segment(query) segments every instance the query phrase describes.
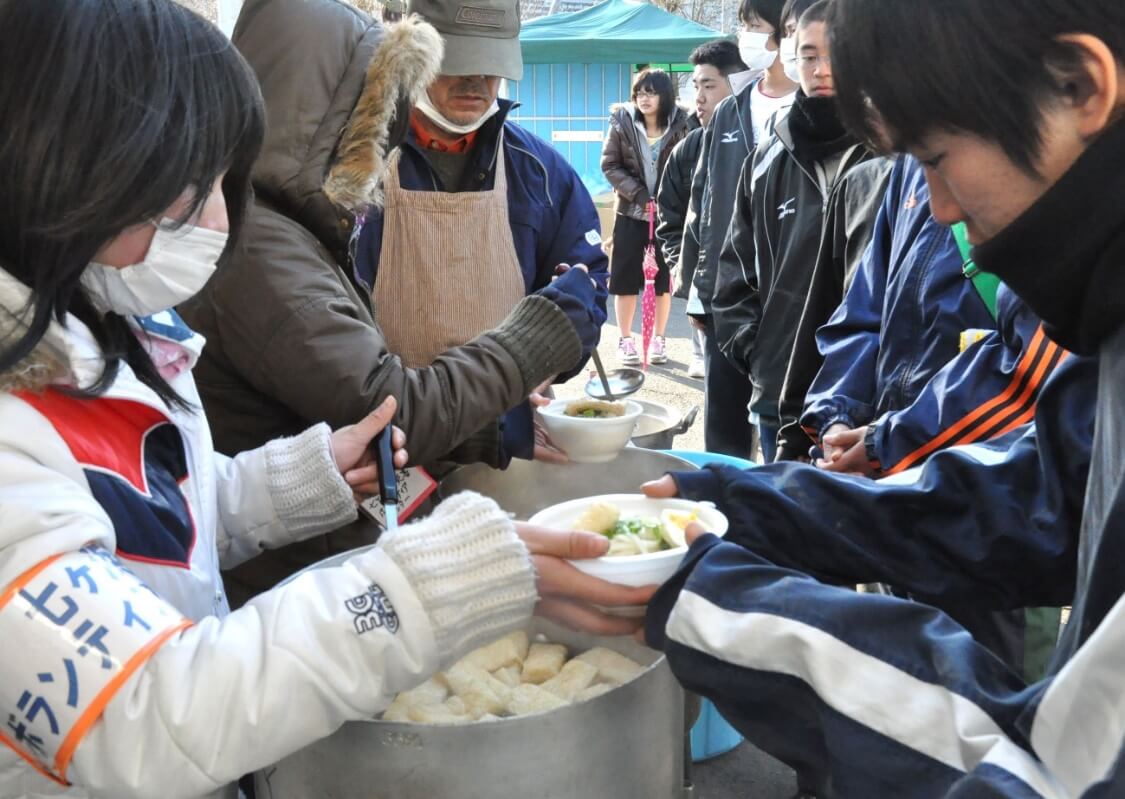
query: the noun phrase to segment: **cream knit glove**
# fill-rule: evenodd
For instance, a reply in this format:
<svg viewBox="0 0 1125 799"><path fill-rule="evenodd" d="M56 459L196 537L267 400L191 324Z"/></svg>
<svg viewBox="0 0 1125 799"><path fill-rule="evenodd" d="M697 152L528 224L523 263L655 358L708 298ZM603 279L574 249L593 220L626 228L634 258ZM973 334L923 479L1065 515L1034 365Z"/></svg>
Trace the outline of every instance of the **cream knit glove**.
<svg viewBox="0 0 1125 799"><path fill-rule="evenodd" d="M277 439L266 444L267 484L276 513L288 531L298 538L334 530L356 519L358 512L352 491L340 473L331 450L331 431L326 424L321 423L292 438Z"/></svg>
<svg viewBox="0 0 1125 799"><path fill-rule="evenodd" d="M492 500L467 491L442 502L429 518L383 535L377 544L399 567L415 591L432 624L443 668L465 653L528 623L537 600L534 570L528 550L515 531L514 523Z"/></svg>

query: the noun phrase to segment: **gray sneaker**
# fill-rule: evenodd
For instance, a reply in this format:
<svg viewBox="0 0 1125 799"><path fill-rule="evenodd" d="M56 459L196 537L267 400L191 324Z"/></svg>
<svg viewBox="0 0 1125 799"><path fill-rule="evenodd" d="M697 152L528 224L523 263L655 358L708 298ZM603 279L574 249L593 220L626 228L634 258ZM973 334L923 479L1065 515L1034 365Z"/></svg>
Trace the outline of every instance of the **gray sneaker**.
<svg viewBox="0 0 1125 799"><path fill-rule="evenodd" d="M637 351L635 343L631 336L619 338L618 354L620 362L625 365L636 365L641 363L641 359Z"/></svg>

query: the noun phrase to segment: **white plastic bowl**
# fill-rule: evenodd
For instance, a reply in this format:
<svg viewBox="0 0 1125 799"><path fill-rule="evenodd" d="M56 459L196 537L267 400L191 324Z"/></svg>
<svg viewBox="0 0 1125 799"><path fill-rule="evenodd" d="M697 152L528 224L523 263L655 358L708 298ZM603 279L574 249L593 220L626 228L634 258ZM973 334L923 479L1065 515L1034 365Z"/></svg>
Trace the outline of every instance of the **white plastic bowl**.
<svg viewBox="0 0 1125 799"><path fill-rule="evenodd" d="M613 460L628 443L643 409L641 404L625 399L626 411L622 416L606 418L591 418L567 416L565 412L567 406L583 398L555 399L538 411L553 442L573 461L579 463L603 463Z"/></svg>
<svg viewBox="0 0 1125 799"><path fill-rule="evenodd" d="M614 494L572 500L543 509L528 519L531 524L566 530L572 529L576 519L594 503L601 502L613 504L619 508L622 516L634 516L638 515L659 517L662 511L672 509L690 512L694 509L699 508L699 521L705 529L719 536L724 536L728 528L728 519L710 503L698 503L682 499L652 499L639 494ZM686 546L654 553L628 556L606 556L594 559L570 561L577 569L610 582L630 586L641 586L663 583L674 574L687 550Z"/></svg>

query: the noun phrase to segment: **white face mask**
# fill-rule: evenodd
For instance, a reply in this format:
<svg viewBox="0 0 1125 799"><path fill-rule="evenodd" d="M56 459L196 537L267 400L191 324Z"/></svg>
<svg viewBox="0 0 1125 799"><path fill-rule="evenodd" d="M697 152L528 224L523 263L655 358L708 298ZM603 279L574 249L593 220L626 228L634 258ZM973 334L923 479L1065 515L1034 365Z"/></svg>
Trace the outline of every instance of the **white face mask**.
<svg viewBox="0 0 1125 799"><path fill-rule="evenodd" d="M453 122L445 117L439 110L430 103L427 93L423 92L421 97L415 102L414 107L439 127L450 133L463 136L474 132L480 128L486 121L499 112L499 103L495 100L490 107L478 120L473 123L463 125Z"/></svg>
<svg viewBox="0 0 1125 799"><path fill-rule="evenodd" d="M119 269L92 261L81 277L81 284L99 311L144 317L172 308L198 293L215 271L217 262L227 243L228 234L187 224L178 230L166 230L176 222L165 219L157 229L144 262Z"/></svg>
<svg viewBox="0 0 1125 799"><path fill-rule="evenodd" d="M800 75L799 63L797 57L797 50L796 35L782 39L780 45L780 56L786 76L795 83L799 83Z"/></svg>
<svg viewBox="0 0 1125 799"><path fill-rule="evenodd" d="M768 69L773 63L777 56L777 52L772 52L767 49L767 45L770 39L770 34L747 31L741 31L738 35L738 45L740 57L749 69L761 71Z"/></svg>

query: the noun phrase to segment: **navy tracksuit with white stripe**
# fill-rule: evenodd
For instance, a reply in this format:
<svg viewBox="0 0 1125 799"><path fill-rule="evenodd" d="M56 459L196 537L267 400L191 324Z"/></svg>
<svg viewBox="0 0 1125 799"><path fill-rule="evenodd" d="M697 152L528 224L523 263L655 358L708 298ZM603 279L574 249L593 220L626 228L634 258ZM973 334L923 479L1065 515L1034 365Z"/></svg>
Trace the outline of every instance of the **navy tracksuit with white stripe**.
<svg viewBox="0 0 1125 799"><path fill-rule="evenodd" d="M924 466L876 482L828 473L798 464L780 463L746 471L722 467L674 475L683 497L715 502L732 521L725 541L708 535L695 542L677 576L660 590L649 609L648 640L665 651L684 687L708 697L751 741L815 779L823 795L844 797L1125 796L1125 780L1108 794L1095 787L1122 745L1125 729L1118 729L1115 700L1125 701L1125 641L1097 640L1120 617L1125 639L1125 566L1096 573L1079 573L1080 529L1094 434L1094 407L1098 389L1098 358L1070 357L1057 367L1041 390L1035 422L993 441L948 449L932 455ZM1077 594L1096 597L1097 612L1086 611L1084 629L1069 629L1047 679L1029 687L952 620L924 602L969 600L995 610L1068 604ZM909 590L919 602L853 592L848 585L881 581ZM1101 537L1100 548L1122 548L1114 563L1125 564L1125 520L1105 524L1123 535Z"/></svg>

